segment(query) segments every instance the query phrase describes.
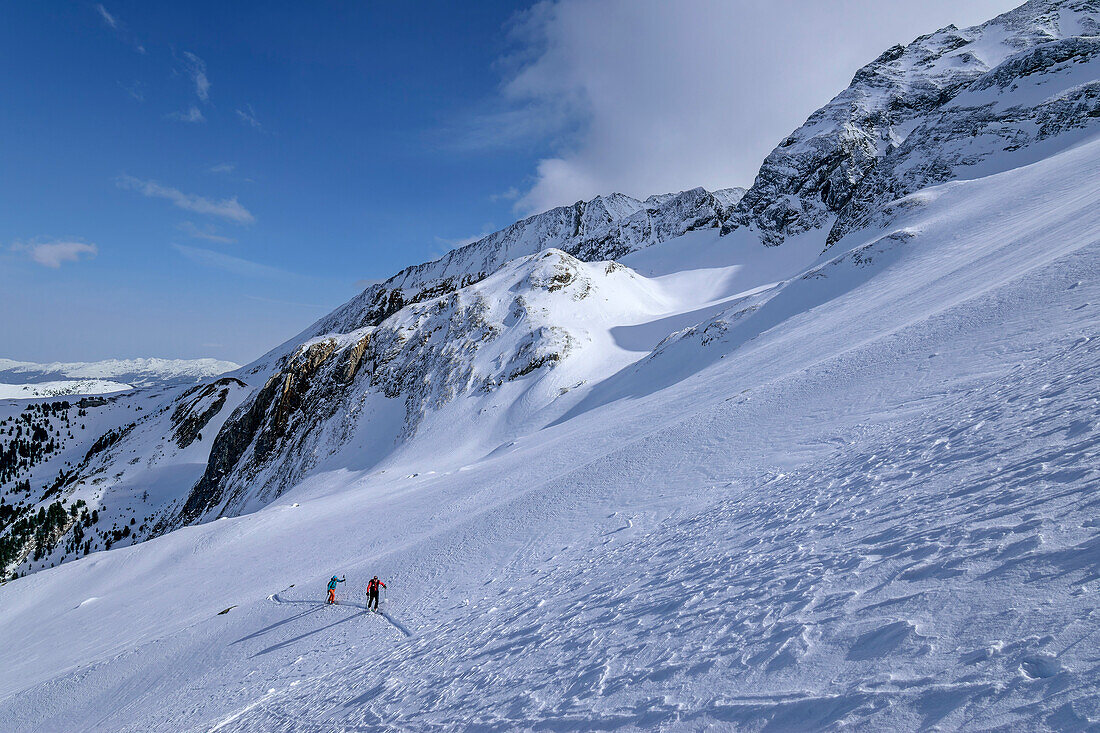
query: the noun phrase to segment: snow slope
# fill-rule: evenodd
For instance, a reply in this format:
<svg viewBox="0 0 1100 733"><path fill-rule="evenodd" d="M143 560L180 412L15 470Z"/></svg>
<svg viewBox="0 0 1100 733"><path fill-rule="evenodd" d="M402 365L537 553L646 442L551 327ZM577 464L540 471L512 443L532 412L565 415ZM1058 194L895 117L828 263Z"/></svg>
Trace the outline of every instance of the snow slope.
<svg viewBox="0 0 1100 733"><path fill-rule="evenodd" d="M332 333L345 333L381 322L404 306L427 300L479 281L512 260L550 249L559 249L586 262L613 259L690 232L718 228L746 190L736 187L709 192L701 187L682 192L654 195L642 201L617 193L536 214L450 252L437 260L407 267L385 281L369 286L358 296L247 367L247 373L266 375L303 341Z"/></svg>
<svg viewBox="0 0 1100 733"><path fill-rule="evenodd" d="M688 729L1079 730L1100 727L1100 621L1094 597L1100 586L1100 383L1100 185L1100 54L1096 0L1035 0L976 29L946 29L885 53L771 154L745 197L696 190L639 201L614 195L530 218L442 259L404 270L229 379L106 403L88 416L117 431L81 461L62 491L135 526L144 542L74 559L0 586L0 632L9 653L0 667L0 730ZM375 572L389 585L383 615L364 614L362 589ZM331 573L348 574L338 607L320 604ZM148 486L153 514L133 515Z"/></svg>
<svg viewBox="0 0 1100 733"><path fill-rule="evenodd" d="M1100 301L1100 189L1093 185L1100 144L1095 137L1051 158L988 177L939 185L897 225L910 235L876 251L890 231L867 231L846 239L739 324L705 344L689 331L665 352L621 370L618 388L550 428L452 469L423 452L390 462L383 473L334 470L315 476L260 512L176 531L138 546L102 553L18 580L0 589L0 628L21 650L0 672L0 727L13 730L62 728L235 730L446 727L689 728L721 723L751 729L816 729L856 724L881 729L953 728L1084 729L1100 723L1097 587L1098 390L1097 305ZM386 616L367 616L355 605L320 606L325 578L346 571L353 598L375 571L390 583ZM691 371L665 386L668 370Z"/></svg>

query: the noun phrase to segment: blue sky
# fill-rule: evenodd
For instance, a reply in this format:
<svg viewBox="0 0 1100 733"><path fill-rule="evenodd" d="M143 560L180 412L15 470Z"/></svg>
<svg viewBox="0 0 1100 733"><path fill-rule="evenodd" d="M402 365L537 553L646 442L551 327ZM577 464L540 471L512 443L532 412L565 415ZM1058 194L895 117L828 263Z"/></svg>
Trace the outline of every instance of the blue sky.
<svg viewBox="0 0 1100 733"><path fill-rule="evenodd" d="M24 2L6 3L0 41L6 59L0 132L0 357L39 361L154 356L181 358L211 356L246 363L356 294L358 287L537 210L617 189L638 196L696 186L747 185L769 147L846 85L854 70L888 46L947 24L978 23L1015 3L977 0L961 10L945 0L924 3L838 2L827 9L812 3L562 1L545 3L441 2L246 3Z"/></svg>

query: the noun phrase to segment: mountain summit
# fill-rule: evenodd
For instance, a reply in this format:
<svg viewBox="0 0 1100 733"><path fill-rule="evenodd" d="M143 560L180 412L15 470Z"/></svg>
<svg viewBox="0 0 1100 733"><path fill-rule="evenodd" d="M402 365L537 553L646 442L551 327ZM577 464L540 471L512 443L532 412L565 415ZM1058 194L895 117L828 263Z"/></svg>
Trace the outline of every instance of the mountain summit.
<svg viewBox="0 0 1100 733"><path fill-rule="evenodd" d="M614 194L541 213L377 284L250 365L197 383L97 400L6 403L0 415L0 571L0 629L11 658L0 669L0 728L150 730L468 729L1085 730L1100 724L1095 605L1100 528L1096 513L1100 323L1100 1L1035 0L972 29L949 27L886 51L769 154L750 189L693 190L641 200ZM381 607L367 609L364 592L376 576L385 583Z"/></svg>
<svg viewBox="0 0 1100 733"><path fill-rule="evenodd" d="M814 114L767 156L754 182L736 206L723 231L749 226L767 245L777 245L798 233L830 227L829 243L864 223L884 204L910 192L960 176L983 175L1029 160L1025 147L1058 136L1063 146L1074 138L1061 133L1089 128L1096 112L1096 78L1093 72L1100 5L1094 0L1031 0L1018 8L972 28L947 27L902 46L895 45L856 73L850 86Z"/></svg>

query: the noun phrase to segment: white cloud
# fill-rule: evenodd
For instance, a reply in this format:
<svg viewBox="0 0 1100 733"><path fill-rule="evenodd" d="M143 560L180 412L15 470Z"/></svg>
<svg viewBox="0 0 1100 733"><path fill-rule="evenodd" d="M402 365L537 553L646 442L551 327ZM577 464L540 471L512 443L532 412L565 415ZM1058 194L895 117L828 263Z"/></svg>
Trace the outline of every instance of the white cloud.
<svg viewBox="0 0 1100 733"><path fill-rule="evenodd" d="M250 104L246 104L244 109L236 108L236 114L241 121L255 129L262 129L262 126L255 114L253 107Z"/></svg>
<svg viewBox="0 0 1100 733"><path fill-rule="evenodd" d="M209 170L211 173L224 174L232 173L236 167L236 163L221 163L210 167Z"/></svg>
<svg viewBox="0 0 1100 733"><path fill-rule="evenodd" d="M137 53L144 55L147 49L139 42L134 39L131 33L128 33L120 21L117 16L108 11L103 4L96 4L94 7L104 24L116 32L119 38L132 45Z"/></svg>
<svg viewBox="0 0 1100 733"><path fill-rule="evenodd" d="M492 202L503 201L514 201L520 197L521 193L514 185L501 193L491 194L488 199Z"/></svg>
<svg viewBox="0 0 1100 733"><path fill-rule="evenodd" d="M110 13L107 10L102 4L97 4L95 7L101 17L107 25L114 29L118 29L118 20Z"/></svg>
<svg viewBox="0 0 1100 733"><path fill-rule="evenodd" d="M213 216L244 224L255 221L255 217L234 198L215 200L191 194L186 194L174 188L164 186L154 181L144 181L131 176L124 175L117 179L118 187L136 191L147 197L167 199L179 208L205 215Z"/></svg>
<svg viewBox="0 0 1100 733"><path fill-rule="evenodd" d="M179 229L193 238L202 239L208 241L225 244L231 244L236 243L236 239L218 234L214 228L210 227L201 228L190 221L183 221L178 226Z"/></svg>
<svg viewBox="0 0 1100 733"><path fill-rule="evenodd" d="M206 65L204 61L196 55L190 52L184 52L184 56L187 63L188 69L195 86L195 92L199 99L204 102L209 102L209 95L210 83L206 73Z"/></svg>
<svg viewBox="0 0 1100 733"><path fill-rule="evenodd" d="M459 248L480 240L497 230L492 223L483 223L481 233L473 235L453 239L436 236L433 238L438 244L445 245L448 250Z"/></svg>
<svg viewBox="0 0 1100 733"><path fill-rule="evenodd" d="M196 106L191 106L188 111L175 112L168 114L167 118L179 121L195 123L205 122L205 118L200 109Z"/></svg>
<svg viewBox="0 0 1100 733"><path fill-rule="evenodd" d="M34 261L41 265L55 269L60 267L63 262L74 262L79 260L83 254L93 258L98 252L97 245L76 241L52 241L50 242L14 243L11 247L12 251L25 252Z"/></svg>
<svg viewBox="0 0 1100 733"><path fill-rule="evenodd" d="M266 278L282 278L289 277L290 273L275 267L270 266L207 249L186 246L173 243L173 248L182 255L195 263L247 277Z"/></svg>
<svg viewBox="0 0 1100 733"><path fill-rule="evenodd" d="M847 86L854 71L895 43L903 43L952 22L960 26L981 21L1012 7L1018 0L930 0L920 3L883 3L879 0L742 2L719 0L683 0L673 3L639 0L563 0L541 3L518 15L509 28L515 49L497 63L505 75L500 94L469 122L455 145L466 148L537 143L546 151L533 172L534 183L516 200L520 212L542 210L613 191L639 196L703 186L711 188L750 184L764 156L813 111Z"/></svg>
<svg viewBox="0 0 1100 733"><path fill-rule="evenodd" d="M144 101L143 83L139 81L135 81L132 85L124 85L121 81L117 83L130 97L140 102Z"/></svg>

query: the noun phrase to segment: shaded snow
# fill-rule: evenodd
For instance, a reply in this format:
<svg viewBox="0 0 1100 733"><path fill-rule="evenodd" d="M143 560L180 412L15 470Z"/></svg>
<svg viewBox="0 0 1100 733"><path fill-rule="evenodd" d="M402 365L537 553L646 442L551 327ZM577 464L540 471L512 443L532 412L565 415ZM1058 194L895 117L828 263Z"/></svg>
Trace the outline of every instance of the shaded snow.
<svg viewBox="0 0 1100 733"><path fill-rule="evenodd" d="M405 453L380 474L328 469L257 513L195 527L36 574L0 588L0 627L23 651L0 673L0 726L12 730L81 727L95 710L95 725L116 730L227 729L546 727L813 729L857 725L881 729L951 728L1082 729L1100 722L1095 602L1100 524L1096 517L1100 345L1096 331L1100 286L1100 191L1089 184L1100 158L1096 139L1045 161L987 178L938 186L900 225L910 234L882 253L870 248L890 231L862 231L782 283L759 309L706 345L689 333L618 377L630 386L578 410L575 416L454 469L425 448ZM389 584L385 617L361 609L364 582L376 572ZM348 575L338 607L322 606L324 583L334 570Z"/></svg>
<svg viewBox="0 0 1100 733"><path fill-rule="evenodd" d="M715 221L742 193L693 191L639 200L614 195L530 218L446 258L401 272L247 368L252 384L225 379L226 400L205 431L244 422L261 385L270 398L256 422L275 429L229 432L244 450L229 467L241 516L225 517L38 572L0 587L0 638L14 641L0 671L0 730L214 730L873 729L1087 730L1100 726L1100 518L1100 195L1094 40L1057 40L1067 33L1096 34L1096 0L1038 0L975 29L948 28L887 52L770 157L741 208L754 216L719 237ZM176 442L181 420L217 405L203 387L118 400L88 413L99 426L135 424L73 490L125 520L138 493L169 513L210 460L210 441ZM865 214L838 228L831 196L866 185ZM367 613L362 591L375 572L388 584L380 614ZM1048 53L1072 52L1072 66L1050 57L1042 77L1016 71ZM348 575L334 607L321 603L331 574ZM791 183L803 198L767 194Z"/></svg>

